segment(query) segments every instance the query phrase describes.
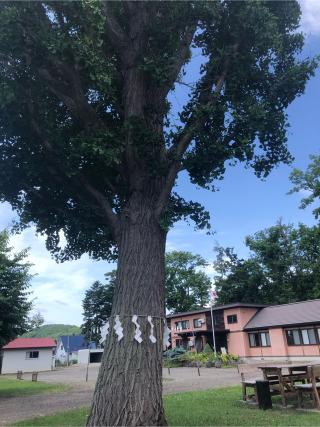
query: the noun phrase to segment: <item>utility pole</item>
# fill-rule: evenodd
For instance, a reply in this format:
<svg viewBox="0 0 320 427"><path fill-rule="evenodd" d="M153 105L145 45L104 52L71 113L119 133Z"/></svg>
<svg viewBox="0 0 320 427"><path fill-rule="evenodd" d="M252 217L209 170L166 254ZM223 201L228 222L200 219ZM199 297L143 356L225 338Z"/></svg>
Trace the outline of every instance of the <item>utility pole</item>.
<svg viewBox="0 0 320 427"><path fill-rule="evenodd" d="M213 343L215 358L217 354L216 352L216 348L215 333L214 325L213 312L213 306L211 303L211 315L212 331Z"/></svg>
<svg viewBox="0 0 320 427"><path fill-rule="evenodd" d="M215 291L211 291L211 314L212 332L213 342L214 352L215 358L217 354L216 349L215 332L214 324L213 311L213 306L214 302L217 297L217 293Z"/></svg>
<svg viewBox="0 0 320 427"><path fill-rule="evenodd" d="M92 326L91 324L90 331L89 339L88 352L87 366L86 371L86 382L88 382L88 372L90 361L90 351L92 336Z"/></svg>

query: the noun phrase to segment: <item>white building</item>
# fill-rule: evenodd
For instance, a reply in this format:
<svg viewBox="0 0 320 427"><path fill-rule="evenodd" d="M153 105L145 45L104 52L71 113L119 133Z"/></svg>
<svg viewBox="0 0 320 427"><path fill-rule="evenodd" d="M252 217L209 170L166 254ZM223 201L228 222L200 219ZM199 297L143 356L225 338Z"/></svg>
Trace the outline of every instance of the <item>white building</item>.
<svg viewBox="0 0 320 427"><path fill-rule="evenodd" d="M48 371L53 369L54 355L54 350L56 346L55 340L48 338L18 338L3 347L3 356L1 373L3 374L16 373L17 371L30 372Z"/></svg>
<svg viewBox="0 0 320 427"><path fill-rule="evenodd" d="M78 354L79 350L87 349L88 347L92 348L93 343L89 344L86 339L84 335L69 335L67 336L60 336L57 342L56 359L62 364L68 364L73 361L78 362Z"/></svg>

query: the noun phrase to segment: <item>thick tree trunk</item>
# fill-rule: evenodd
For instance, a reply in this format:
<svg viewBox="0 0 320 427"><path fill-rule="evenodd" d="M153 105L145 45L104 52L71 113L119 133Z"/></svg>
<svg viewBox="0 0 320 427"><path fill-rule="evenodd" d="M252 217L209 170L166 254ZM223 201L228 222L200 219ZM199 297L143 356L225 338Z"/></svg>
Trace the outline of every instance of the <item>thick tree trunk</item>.
<svg viewBox="0 0 320 427"><path fill-rule="evenodd" d="M92 408L87 425L92 426L110 425L115 426L166 425L162 401L162 344L163 324L165 312L164 303L164 259L166 234L155 220L152 209L148 209L147 204L141 201L122 216L119 243L119 250L117 284L108 334L104 353L94 395ZM140 345L134 338L135 326L132 322L132 315L138 315L138 322L141 326L142 336L143 341ZM116 314L120 316L124 336L119 342L113 328ZM150 326L146 318L150 315L155 326L156 343L152 343L149 337L150 333Z"/></svg>

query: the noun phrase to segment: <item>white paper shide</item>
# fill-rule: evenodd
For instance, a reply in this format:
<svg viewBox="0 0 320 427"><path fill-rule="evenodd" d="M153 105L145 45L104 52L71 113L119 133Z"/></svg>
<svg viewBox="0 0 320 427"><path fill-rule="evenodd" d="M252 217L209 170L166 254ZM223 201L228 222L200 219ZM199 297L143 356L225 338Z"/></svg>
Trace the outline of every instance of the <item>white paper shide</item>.
<svg viewBox="0 0 320 427"><path fill-rule="evenodd" d="M147 319L149 323L150 327L150 333L149 338L152 343L156 343L156 341L157 341L155 336L154 335L154 325L152 321L152 316L148 316Z"/></svg>
<svg viewBox="0 0 320 427"><path fill-rule="evenodd" d="M115 323L114 328L116 334L118 338L118 342L122 339L124 335L123 334L123 328L120 319L119 315L116 315L115 319Z"/></svg>

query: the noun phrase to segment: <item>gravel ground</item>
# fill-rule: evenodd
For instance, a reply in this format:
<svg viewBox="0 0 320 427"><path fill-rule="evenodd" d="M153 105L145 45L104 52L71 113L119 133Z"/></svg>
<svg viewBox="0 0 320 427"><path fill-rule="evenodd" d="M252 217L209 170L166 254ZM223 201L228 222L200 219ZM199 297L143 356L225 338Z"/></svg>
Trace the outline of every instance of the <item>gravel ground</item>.
<svg viewBox="0 0 320 427"><path fill-rule="evenodd" d="M70 385L71 389L67 392L15 397L9 398L0 398L0 425L7 425L21 420L49 414L78 407L90 405L99 368L99 364L94 364L89 367L88 378L88 383L85 382L86 372L86 367L74 365L68 368L62 368L51 372L39 373L38 380L53 383L62 383ZM202 390L238 384L240 383L240 377L236 369L212 369L200 368L200 377L196 368L171 368L169 374L168 369L164 369L164 394L188 391ZM29 380L29 375L25 374L24 378Z"/></svg>

